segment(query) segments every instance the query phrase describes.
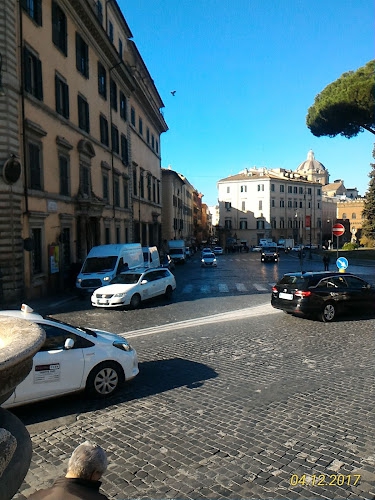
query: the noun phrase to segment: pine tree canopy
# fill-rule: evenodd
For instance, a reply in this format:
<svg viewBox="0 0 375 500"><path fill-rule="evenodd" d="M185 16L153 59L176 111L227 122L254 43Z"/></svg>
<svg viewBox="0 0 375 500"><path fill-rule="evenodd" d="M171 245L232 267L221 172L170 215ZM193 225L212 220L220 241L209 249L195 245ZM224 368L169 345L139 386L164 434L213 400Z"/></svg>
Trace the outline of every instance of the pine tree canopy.
<svg viewBox="0 0 375 500"><path fill-rule="evenodd" d="M375 60L372 60L362 67L355 71L349 71L323 89L316 97L313 105L308 109L308 113L306 119L306 124L314 136L326 136L333 137L339 134L348 138L352 138L365 129L375 135Z"/></svg>

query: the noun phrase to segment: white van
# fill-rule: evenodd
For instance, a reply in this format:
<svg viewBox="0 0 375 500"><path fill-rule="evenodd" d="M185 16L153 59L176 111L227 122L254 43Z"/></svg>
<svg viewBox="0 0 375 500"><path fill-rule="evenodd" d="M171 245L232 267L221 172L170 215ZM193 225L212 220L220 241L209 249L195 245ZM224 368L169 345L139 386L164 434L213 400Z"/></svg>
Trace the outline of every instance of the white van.
<svg viewBox="0 0 375 500"><path fill-rule="evenodd" d="M160 267L160 258L158 250L156 246L152 246L154 247L142 247L143 256L144 262L144 264L143 264L145 268L153 268Z"/></svg>
<svg viewBox="0 0 375 500"><path fill-rule="evenodd" d="M130 269L142 268L144 265L143 253L140 243L131 243L127 244L112 244L96 246L91 249L85 260L76 280L76 288L81 293L91 293L98 288L109 284L114 277L121 272Z"/></svg>

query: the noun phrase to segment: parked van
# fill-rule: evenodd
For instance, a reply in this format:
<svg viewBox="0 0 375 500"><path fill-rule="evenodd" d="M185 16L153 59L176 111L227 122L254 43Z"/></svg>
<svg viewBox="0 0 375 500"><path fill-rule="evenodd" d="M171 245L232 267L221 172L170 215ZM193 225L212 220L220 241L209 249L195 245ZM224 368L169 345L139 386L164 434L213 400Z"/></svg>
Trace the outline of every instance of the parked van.
<svg viewBox="0 0 375 500"><path fill-rule="evenodd" d="M176 263L180 263L185 264L186 261L185 244L184 240L171 240L169 241L168 242L168 248L169 254L174 261Z"/></svg>
<svg viewBox="0 0 375 500"><path fill-rule="evenodd" d="M158 250L156 246L152 246L154 247L142 247L143 256L144 262L144 264L143 264L145 268L153 268L160 267L160 258Z"/></svg>
<svg viewBox="0 0 375 500"><path fill-rule="evenodd" d="M114 277L121 272L131 269L142 268L144 264L143 252L140 243L131 243L127 244L112 244L96 246L91 249L85 260L76 280L76 288L81 293L91 293L98 288L109 284Z"/></svg>

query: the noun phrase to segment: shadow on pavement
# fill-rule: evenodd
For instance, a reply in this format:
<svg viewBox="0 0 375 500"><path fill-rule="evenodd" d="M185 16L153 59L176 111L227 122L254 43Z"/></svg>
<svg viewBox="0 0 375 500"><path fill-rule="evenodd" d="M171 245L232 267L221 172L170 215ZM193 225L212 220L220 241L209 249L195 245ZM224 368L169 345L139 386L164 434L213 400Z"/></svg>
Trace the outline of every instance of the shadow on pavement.
<svg viewBox="0 0 375 500"><path fill-rule="evenodd" d="M42 402L9 409L13 413L27 426L43 422L43 429L47 428L44 423L65 417L72 416L74 422L77 418L77 414L85 413L103 409L129 401L136 400L184 386L192 390L202 386L205 381L217 377L218 373L207 365L180 358L171 358L162 360L148 361L139 364L140 374L132 381L122 386L116 394L106 399L90 399L83 397L81 393L47 400Z"/></svg>

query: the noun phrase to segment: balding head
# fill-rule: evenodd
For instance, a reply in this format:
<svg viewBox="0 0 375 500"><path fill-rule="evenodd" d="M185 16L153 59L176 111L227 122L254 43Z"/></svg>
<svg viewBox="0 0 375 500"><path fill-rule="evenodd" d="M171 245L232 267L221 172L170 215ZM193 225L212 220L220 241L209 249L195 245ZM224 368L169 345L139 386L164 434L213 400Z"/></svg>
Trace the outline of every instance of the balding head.
<svg viewBox="0 0 375 500"><path fill-rule="evenodd" d="M74 450L69 460L66 477L73 478L79 478L89 480L99 480L106 470L108 465L107 457L105 451L100 446L87 441L85 441Z"/></svg>

